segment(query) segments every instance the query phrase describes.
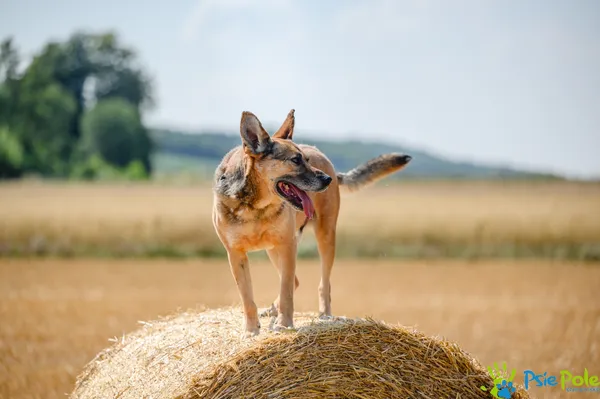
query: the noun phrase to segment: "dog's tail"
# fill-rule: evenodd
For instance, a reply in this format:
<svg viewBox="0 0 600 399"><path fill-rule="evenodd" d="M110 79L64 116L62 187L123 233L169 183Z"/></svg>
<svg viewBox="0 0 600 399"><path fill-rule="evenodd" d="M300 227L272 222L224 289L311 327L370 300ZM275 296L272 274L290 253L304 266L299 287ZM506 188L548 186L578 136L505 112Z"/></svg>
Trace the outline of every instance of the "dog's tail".
<svg viewBox="0 0 600 399"><path fill-rule="evenodd" d="M384 177L401 169L407 165L412 158L408 155L395 153L386 154L370 160L345 173L338 173L337 178L340 186L344 186L350 191L356 191L363 187Z"/></svg>

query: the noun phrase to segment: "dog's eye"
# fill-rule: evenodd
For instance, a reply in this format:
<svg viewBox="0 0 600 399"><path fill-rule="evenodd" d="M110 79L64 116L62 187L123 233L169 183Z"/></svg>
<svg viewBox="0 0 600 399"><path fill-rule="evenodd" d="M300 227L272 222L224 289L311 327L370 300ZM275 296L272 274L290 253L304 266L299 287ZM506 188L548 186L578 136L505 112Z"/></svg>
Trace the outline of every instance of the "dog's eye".
<svg viewBox="0 0 600 399"><path fill-rule="evenodd" d="M300 155L298 155L294 157L290 160L294 163L294 164L299 165L302 163L302 156Z"/></svg>

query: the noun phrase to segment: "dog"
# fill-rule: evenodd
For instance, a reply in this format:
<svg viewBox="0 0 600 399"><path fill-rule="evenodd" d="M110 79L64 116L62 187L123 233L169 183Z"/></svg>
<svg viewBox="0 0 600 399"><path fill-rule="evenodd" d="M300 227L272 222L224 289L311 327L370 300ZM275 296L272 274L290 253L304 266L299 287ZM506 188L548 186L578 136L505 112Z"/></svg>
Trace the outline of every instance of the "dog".
<svg viewBox="0 0 600 399"><path fill-rule="evenodd" d="M244 318L244 335L250 337L260 333L259 315L254 299L247 252L265 250L280 276L279 295L268 309L262 314L276 317L273 330L293 328L294 292L299 283L296 273L297 246L304 228L310 223L314 228L321 262L321 278L318 291L319 299L319 315L324 318L331 317L331 288L330 277L335 257L336 227L340 205L340 186L353 191L405 167L411 159L409 155L395 153L379 156L345 173L336 173L332 162L316 147L293 143L295 119L293 108L281 126L272 137L266 132L258 118L250 112L242 112L240 130L242 144L226 154L215 172L213 188L213 225L220 240L226 249L231 270L243 304Z"/></svg>

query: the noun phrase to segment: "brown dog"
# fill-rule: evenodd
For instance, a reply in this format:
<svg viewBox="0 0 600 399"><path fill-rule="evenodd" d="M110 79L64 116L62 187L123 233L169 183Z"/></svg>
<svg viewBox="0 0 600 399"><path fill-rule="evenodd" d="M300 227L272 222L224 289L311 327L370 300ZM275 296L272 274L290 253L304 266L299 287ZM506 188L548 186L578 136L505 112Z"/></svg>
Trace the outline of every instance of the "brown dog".
<svg viewBox="0 0 600 399"><path fill-rule="evenodd" d="M295 119L292 109L282 126L272 137L265 131L257 117L249 112L242 112L240 131L243 145L233 149L224 157L215 174L214 189L213 224L220 239L227 251L231 270L237 284L243 304L245 317L245 332L247 336L258 335L260 327L256 305L254 301L247 252L265 249L271 261L280 273L280 285L279 296L265 313L277 317L274 329L293 327L293 294L299 283L295 275L297 243L305 226L310 222L314 227L322 268L319 290L319 313L323 316L331 316L330 297L330 277L335 255L336 227L340 203L340 186L346 186L352 191L402 168L411 160L410 156L398 154L382 155L346 173L336 173L332 164L316 147L292 143Z"/></svg>

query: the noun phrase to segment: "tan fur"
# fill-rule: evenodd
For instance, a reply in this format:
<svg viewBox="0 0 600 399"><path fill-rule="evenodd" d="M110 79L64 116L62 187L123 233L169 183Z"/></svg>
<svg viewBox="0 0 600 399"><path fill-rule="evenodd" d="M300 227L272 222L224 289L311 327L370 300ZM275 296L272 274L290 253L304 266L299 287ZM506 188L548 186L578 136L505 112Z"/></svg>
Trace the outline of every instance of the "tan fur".
<svg viewBox="0 0 600 399"><path fill-rule="evenodd" d="M232 273L239 290L245 312L245 331L248 336L258 334L260 328L257 307L254 301L247 252L265 249L270 259L280 274L280 285L279 296L265 313L277 317L274 329L293 327L293 294L299 283L295 274L297 245L304 227L310 223L314 228L322 265L322 273L319 288L319 312L323 317L331 316L331 290L330 277L335 255L336 227L340 204L340 183L332 164L326 156L316 148L308 145L297 145L291 141L295 123L294 110L291 110L280 129L270 138L257 117L247 111L242 114L240 129L243 145L232 150L224 158L215 173L213 217L214 228L227 251ZM354 189L402 168L411 158L397 154L389 154L382 158L384 162L373 160L346 174L339 174L340 179ZM296 185L306 192L313 201L316 216L310 221L277 192L276 185L280 179ZM293 162L291 158L295 158L299 165Z"/></svg>

